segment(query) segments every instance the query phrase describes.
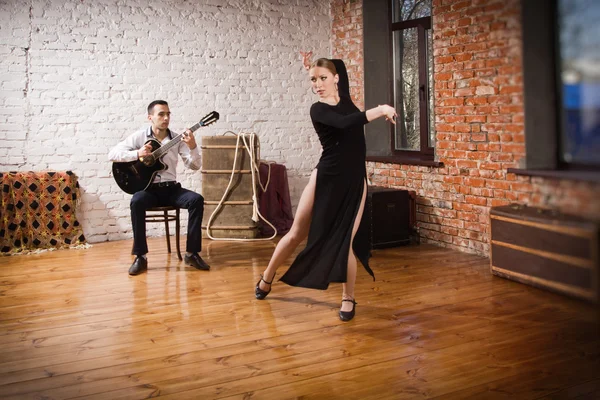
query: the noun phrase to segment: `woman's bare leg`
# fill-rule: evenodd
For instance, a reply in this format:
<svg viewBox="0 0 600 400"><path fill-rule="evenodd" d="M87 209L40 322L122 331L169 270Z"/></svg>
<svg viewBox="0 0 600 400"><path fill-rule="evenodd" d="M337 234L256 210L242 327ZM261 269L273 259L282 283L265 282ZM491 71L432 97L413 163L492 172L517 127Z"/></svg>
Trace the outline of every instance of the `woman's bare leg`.
<svg viewBox="0 0 600 400"><path fill-rule="evenodd" d="M277 270L282 263L285 262L297 247L308 235L311 221L316 183L317 170L315 169L311 175L308 183L301 196L293 224L290 230L279 242L263 275L264 279L268 282L272 282ZM259 288L265 291L269 290L270 285L261 280L259 284Z"/></svg>
<svg viewBox="0 0 600 400"><path fill-rule="evenodd" d="M342 299L354 299L355 282L357 273L357 260L352 247L355 235L359 227L362 217L366 199L367 187L365 182L364 184L363 193L360 206L353 227L348 258L347 282L342 285L343 289ZM351 311L354 305L349 302L342 302L340 311Z"/></svg>

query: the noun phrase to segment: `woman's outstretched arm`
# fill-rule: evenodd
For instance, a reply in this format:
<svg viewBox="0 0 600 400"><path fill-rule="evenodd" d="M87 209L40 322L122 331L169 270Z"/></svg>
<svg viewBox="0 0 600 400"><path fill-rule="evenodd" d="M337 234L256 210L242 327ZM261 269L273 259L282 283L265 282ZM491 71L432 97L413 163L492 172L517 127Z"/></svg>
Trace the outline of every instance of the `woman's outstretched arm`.
<svg viewBox="0 0 600 400"><path fill-rule="evenodd" d="M397 115L396 110L392 107L388 105L384 104L370 109L366 111L366 117L369 122L379 118L385 116L386 120L395 125L395 119Z"/></svg>
<svg viewBox="0 0 600 400"><path fill-rule="evenodd" d="M395 124L396 112L394 108L388 105L383 105L370 109L365 112L357 112L346 115L342 115L336 112L328 105L324 103L315 103L311 108L310 113L312 120L339 129L345 129L357 125L363 125L371 121L384 116L390 122Z"/></svg>

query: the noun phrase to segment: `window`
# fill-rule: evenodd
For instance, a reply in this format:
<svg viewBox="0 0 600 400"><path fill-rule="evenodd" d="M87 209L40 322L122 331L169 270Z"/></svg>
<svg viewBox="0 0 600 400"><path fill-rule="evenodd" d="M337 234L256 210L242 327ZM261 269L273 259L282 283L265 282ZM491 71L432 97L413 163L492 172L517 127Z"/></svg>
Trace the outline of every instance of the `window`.
<svg viewBox="0 0 600 400"><path fill-rule="evenodd" d="M560 112L561 123L560 142L560 162L565 164L600 166L600 23L600 6L596 0L558 0L558 18L557 22L559 59L558 76L561 103Z"/></svg>
<svg viewBox="0 0 600 400"><path fill-rule="evenodd" d="M399 116L397 124L394 128L394 151L420 151L433 154L433 127L431 118L433 109L431 105L433 101L430 85L432 71L429 67L432 63L431 8L426 1L404 0L394 0L392 4L393 21L392 26L393 38L392 42L393 54L394 104Z"/></svg>
<svg viewBox="0 0 600 400"><path fill-rule="evenodd" d="M594 0L522 0L523 64L525 104L525 127L526 153L524 169L508 169L518 174L598 181L600 176L600 28L597 21L600 17L600 3Z"/></svg>
<svg viewBox="0 0 600 400"><path fill-rule="evenodd" d="M409 164L438 165L434 161L435 134L433 108L433 43L431 27L431 0L371 0L363 2L364 43L365 61L365 108L371 108L384 103L394 105L398 113L398 117L396 126L378 120L366 126L367 160Z"/></svg>

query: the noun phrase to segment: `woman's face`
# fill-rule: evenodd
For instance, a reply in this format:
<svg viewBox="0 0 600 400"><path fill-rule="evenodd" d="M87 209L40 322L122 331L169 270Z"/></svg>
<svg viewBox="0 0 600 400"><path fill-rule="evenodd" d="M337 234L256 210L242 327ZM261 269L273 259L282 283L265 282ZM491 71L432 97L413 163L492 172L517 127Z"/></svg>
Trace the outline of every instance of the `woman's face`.
<svg viewBox="0 0 600 400"><path fill-rule="evenodd" d="M313 91L317 93L321 99L323 99L337 96L338 92L337 93L336 84L339 79L339 75L333 75L327 68L321 67L314 67L309 70L309 74Z"/></svg>

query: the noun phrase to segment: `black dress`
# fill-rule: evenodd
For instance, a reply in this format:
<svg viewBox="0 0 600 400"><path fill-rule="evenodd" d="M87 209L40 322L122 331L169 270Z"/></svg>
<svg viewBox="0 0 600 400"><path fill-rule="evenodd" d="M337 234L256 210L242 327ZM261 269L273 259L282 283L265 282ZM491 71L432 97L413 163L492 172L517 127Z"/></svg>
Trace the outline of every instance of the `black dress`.
<svg viewBox="0 0 600 400"><path fill-rule="evenodd" d="M348 86L344 67L342 72L336 62L340 81L339 85L340 99L338 104L333 106L320 102L313 104L310 111L311 118L323 149L318 165L312 218L306 248L302 250L280 281L295 286L318 289L327 289L330 282L346 282L348 257L353 225L360 206L366 179L366 146L362 127L368 122L366 115L355 106L344 89ZM368 264L370 253L367 226L361 222L352 244L354 252L369 274L375 277Z"/></svg>

